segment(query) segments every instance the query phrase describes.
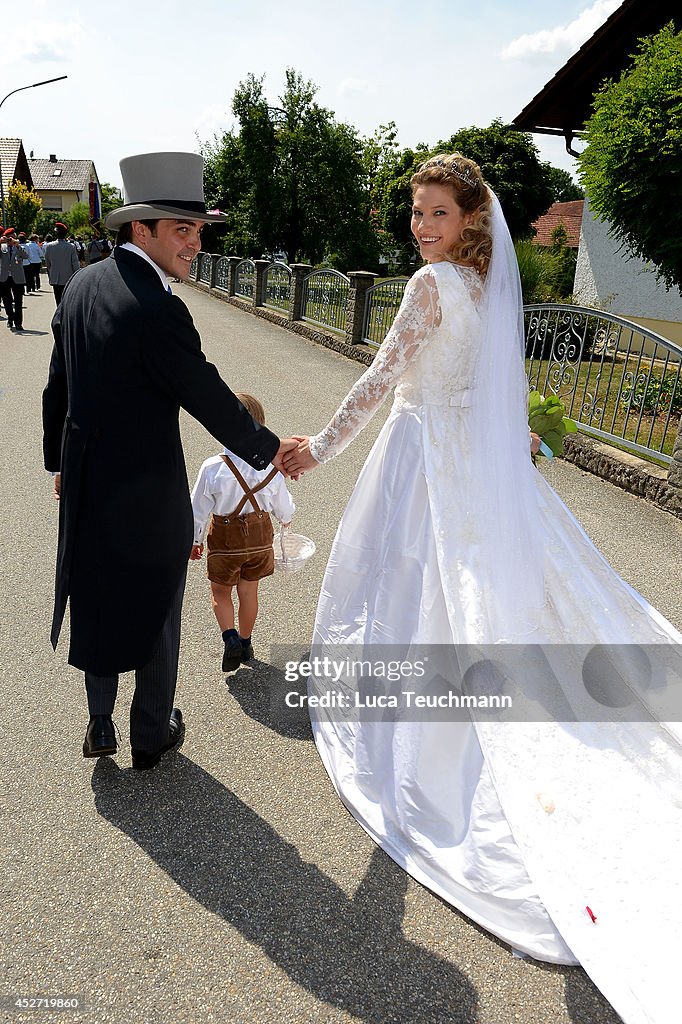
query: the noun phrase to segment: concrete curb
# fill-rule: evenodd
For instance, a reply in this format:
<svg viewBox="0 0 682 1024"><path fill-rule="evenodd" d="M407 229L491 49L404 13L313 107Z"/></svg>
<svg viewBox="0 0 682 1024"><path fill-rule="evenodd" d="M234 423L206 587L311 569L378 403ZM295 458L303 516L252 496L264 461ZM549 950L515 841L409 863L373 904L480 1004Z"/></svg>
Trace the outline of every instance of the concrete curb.
<svg viewBox="0 0 682 1024"><path fill-rule="evenodd" d="M644 498L677 517L682 519L682 494L668 484L666 470L634 455L620 450L586 435L580 433L568 435L564 441L564 455L568 461L640 497Z"/></svg>

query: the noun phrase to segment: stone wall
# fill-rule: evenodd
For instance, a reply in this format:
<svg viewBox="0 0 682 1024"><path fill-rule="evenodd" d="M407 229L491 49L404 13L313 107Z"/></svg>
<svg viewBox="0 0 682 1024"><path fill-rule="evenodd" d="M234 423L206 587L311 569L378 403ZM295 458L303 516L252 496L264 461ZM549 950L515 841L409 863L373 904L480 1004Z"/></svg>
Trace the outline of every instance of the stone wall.
<svg viewBox="0 0 682 1024"><path fill-rule="evenodd" d="M634 494L647 499L677 517L682 518L682 492L670 486L665 469L585 435L579 433L567 435L564 442L564 455L568 461Z"/></svg>

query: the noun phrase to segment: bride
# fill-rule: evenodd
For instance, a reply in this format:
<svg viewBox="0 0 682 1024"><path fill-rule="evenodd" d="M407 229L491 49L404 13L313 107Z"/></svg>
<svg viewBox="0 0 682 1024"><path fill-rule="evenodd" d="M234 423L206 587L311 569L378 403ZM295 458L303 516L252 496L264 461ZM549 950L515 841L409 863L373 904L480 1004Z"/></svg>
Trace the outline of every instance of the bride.
<svg viewBox="0 0 682 1024"><path fill-rule="evenodd" d="M395 386L393 408L359 476L334 540L319 599L313 638L313 650L366 653L444 651L461 682L474 651L499 650L524 712L495 720L482 714L426 720L410 713L343 715L333 708L312 711L315 742L340 799L375 841L413 877L523 954L553 963L581 964L627 1022L669 1022L677 1002L677 948L682 892L682 736L663 712L679 694L679 632L611 569L529 458L521 293L514 251L499 203L473 162L456 153L428 159L413 177L412 229L426 263L408 282L398 316L371 366L357 381L325 429L290 453L286 470L299 473L335 457L353 440ZM353 672L341 682L347 699L359 691ZM329 690L329 679L311 679L311 696Z"/></svg>

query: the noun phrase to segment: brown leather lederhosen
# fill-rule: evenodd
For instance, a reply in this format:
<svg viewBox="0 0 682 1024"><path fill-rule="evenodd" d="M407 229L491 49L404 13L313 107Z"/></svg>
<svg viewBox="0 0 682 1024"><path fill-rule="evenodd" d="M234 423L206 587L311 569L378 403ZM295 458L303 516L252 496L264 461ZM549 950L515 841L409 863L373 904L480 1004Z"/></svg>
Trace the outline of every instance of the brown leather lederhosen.
<svg viewBox="0 0 682 1024"><path fill-rule="evenodd" d="M212 515L207 538L207 575L212 582L234 587L240 579L255 581L274 573L273 527L269 513L261 509L254 495L271 481L279 471L275 468L255 487L250 488L230 458L223 454L223 459L245 492L236 509L227 516ZM240 514L248 501L254 508L253 512Z"/></svg>

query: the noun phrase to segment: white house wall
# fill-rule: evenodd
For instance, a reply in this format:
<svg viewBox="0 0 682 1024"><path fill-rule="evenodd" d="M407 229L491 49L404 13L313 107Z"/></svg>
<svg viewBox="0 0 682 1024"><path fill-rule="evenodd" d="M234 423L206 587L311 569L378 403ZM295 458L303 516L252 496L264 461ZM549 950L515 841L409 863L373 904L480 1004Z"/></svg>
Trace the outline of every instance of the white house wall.
<svg viewBox="0 0 682 1024"><path fill-rule="evenodd" d="M622 249L621 243L609 235L609 224L595 219L586 200L584 205L574 287L574 303L582 305L592 306L638 322L663 335L677 341L682 337L682 295L677 287L667 291L663 283L657 281L653 268Z"/></svg>

